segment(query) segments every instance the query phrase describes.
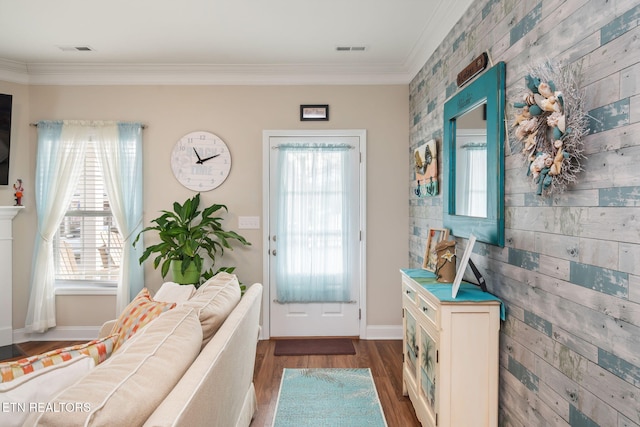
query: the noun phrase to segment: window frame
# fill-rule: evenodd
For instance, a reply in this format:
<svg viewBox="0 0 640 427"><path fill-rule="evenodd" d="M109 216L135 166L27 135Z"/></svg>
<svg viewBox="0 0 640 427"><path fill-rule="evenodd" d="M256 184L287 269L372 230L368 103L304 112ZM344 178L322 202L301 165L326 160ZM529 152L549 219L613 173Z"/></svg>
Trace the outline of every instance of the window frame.
<svg viewBox="0 0 640 427"><path fill-rule="evenodd" d="M65 274L59 270L62 243L61 230L62 225L66 218L102 218L102 222L107 222L113 225L107 225L109 234L114 228L115 221L112 213L108 194L104 193L103 197L97 201L105 207L104 202L108 204L109 208L103 210L71 209L73 201L71 201L54 236L54 259L55 271L54 290L56 295L116 295L120 266L118 266L117 275L111 274L116 279L78 279L59 277ZM87 187L92 186L96 189L96 176L101 179L104 192L104 174L100 167L97 157L97 150L96 143L90 140L86 141L89 146L83 160L85 164L80 178L76 185L74 194L80 193L80 198L86 201ZM97 162L92 176L85 176L84 172L87 168L89 161ZM95 234L94 243L95 247L99 251L99 234ZM94 156L94 159L87 159L87 156ZM79 238L80 243L86 240ZM81 247L87 248L82 244Z"/></svg>

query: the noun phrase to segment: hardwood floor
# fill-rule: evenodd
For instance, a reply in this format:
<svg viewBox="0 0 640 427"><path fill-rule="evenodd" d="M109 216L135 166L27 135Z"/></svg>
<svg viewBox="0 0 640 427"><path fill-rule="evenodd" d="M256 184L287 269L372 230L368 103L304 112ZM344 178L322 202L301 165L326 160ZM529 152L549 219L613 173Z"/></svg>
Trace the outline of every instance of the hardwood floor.
<svg viewBox="0 0 640 427"><path fill-rule="evenodd" d="M353 342L356 349L356 355L306 356L274 356L275 341L270 340L258 342L254 375L254 381L258 402L258 410L250 427L263 427L272 425L282 374L284 368L370 368L372 373L385 416L389 427L419 427L420 423L417 419L410 400L402 395L402 340L358 340ZM18 344L19 349L27 355L35 355L54 349L82 343L84 341L48 341L46 342L29 342Z"/></svg>
<svg viewBox="0 0 640 427"><path fill-rule="evenodd" d="M258 411L250 427L270 426L273 420L283 368L370 368L372 373L385 416L389 427L417 427L421 425L416 417L410 400L402 395L402 341L353 340L356 351L356 355L308 356L273 356L275 341L259 341L257 351L254 378L258 402Z"/></svg>

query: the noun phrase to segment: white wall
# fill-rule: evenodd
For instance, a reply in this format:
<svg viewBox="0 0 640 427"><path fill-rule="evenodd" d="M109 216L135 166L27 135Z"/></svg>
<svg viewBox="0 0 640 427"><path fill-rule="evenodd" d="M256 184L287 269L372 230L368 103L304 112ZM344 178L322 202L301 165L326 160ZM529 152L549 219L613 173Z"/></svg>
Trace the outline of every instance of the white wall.
<svg viewBox="0 0 640 427"><path fill-rule="evenodd" d="M225 203L230 211L225 222L227 227L237 230L237 216L262 216L262 131L266 129L366 129L368 133L368 176L367 213L368 231L368 324L401 327L401 311L398 270L408 264L408 213L405 175L408 165L406 153L408 142L408 86L51 86L24 86L0 82L0 91L14 94L14 134L10 182L20 176L25 182L25 210L15 224L20 240L15 249L14 292L14 329L23 328L28 300L28 284L35 227L33 188L37 131L27 123L53 119L107 119L144 122L148 127L144 131L144 152L145 226L161 209L170 208L173 201L183 201L194 194L176 181L170 169L169 155L175 142L186 133L196 130L207 130L220 136L229 146L233 159L231 174L221 187L202 194L203 203ZM67 327L96 325L113 316L114 309L113 297L89 297L57 296L58 325ZM239 279L247 284L262 281L262 230L238 230L254 245L225 254L225 264L236 265ZM299 104L320 103L330 105L330 122L299 122ZM156 290L162 282L160 274L148 265L146 269L146 286ZM14 190L0 187L0 204L11 204Z"/></svg>

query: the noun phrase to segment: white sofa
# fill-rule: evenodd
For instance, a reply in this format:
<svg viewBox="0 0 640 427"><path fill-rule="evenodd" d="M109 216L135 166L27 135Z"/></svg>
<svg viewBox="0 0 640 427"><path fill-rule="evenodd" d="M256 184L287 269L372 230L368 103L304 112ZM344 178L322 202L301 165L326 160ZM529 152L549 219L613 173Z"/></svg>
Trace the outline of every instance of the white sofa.
<svg viewBox="0 0 640 427"><path fill-rule="evenodd" d="M201 311L185 303L164 313L140 330L109 358L55 397L53 403L64 409L66 404L69 410L40 412L30 414L24 426L69 426L81 425L98 426L133 425L156 426L216 426L220 427L249 426L257 407L253 376L258 335L262 284L251 285L209 341L203 340Z"/></svg>
<svg viewBox="0 0 640 427"><path fill-rule="evenodd" d="M182 426L186 427L207 426L249 426L257 408L257 403L253 380L257 343L260 329L259 322L262 294L262 284L255 284L250 287L218 331L202 350L177 384L144 424L146 426Z"/></svg>

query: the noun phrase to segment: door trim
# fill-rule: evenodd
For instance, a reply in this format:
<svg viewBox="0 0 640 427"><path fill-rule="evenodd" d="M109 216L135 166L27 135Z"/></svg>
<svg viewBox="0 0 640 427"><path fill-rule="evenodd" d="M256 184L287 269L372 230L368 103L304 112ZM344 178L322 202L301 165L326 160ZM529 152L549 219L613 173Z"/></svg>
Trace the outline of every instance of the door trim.
<svg viewBox="0 0 640 427"><path fill-rule="evenodd" d="M270 262L269 258L270 218L270 184L270 164L269 141L271 137L294 137L329 136L334 137L338 136L355 137L360 138L360 166L359 173L360 189L360 210L359 214L360 228L360 249L359 272L360 276L359 291L360 310L359 339L366 339L367 324L366 283L366 199L366 129L349 129L345 130L263 130L263 189L263 280L262 326L259 339L270 339Z"/></svg>

